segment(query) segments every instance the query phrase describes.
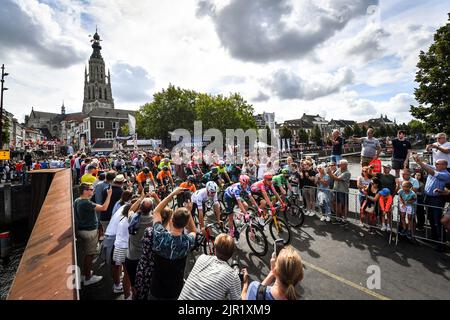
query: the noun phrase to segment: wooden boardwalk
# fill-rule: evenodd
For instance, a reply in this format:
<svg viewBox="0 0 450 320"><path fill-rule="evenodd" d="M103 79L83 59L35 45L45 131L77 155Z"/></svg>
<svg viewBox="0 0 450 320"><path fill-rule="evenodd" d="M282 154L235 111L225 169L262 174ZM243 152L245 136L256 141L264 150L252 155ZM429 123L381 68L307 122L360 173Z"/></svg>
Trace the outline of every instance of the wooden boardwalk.
<svg viewBox="0 0 450 320"><path fill-rule="evenodd" d="M41 170L32 173L36 175L53 175L50 187L36 221L25 251L23 255L7 300L78 300L78 291L67 285L73 276L70 272L72 266L76 265L76 256L74 248L74 237L72 207L72 194L71 173L69 169L59 169L55 170Z"/></svg>

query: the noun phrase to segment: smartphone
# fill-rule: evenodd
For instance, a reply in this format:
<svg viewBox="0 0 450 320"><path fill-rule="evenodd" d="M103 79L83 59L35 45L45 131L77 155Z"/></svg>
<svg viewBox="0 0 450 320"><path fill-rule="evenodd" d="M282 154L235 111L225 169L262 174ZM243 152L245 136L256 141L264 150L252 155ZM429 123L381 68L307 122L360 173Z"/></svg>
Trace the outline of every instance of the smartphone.
<svg viewBox="0 0 450 320"><path fill-rule="evenodd" d="M284 247L284 240L282 239L277 239L276 241L275 239L274 246L274 251L277 258L280 252Z"/></svg>

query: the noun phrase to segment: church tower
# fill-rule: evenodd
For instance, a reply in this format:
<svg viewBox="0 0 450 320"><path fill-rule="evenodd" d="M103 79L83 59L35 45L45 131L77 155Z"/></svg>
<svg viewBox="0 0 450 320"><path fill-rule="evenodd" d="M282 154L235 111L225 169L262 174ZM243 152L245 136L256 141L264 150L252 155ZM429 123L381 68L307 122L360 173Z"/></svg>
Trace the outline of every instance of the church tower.
<svg viewBox="0 0 450 320"><path fill-rule="evenodd" d="M114 109L114 101L112 95L110 72L106 75L105 67L105 63L101 54L102 47L100 45L101 40L96 29L96 32L91 40L92 44L93 52L89 60L89 71L85 68L84 98L83 103L83 113L87 114L93 110L100 109Z"/></svg>

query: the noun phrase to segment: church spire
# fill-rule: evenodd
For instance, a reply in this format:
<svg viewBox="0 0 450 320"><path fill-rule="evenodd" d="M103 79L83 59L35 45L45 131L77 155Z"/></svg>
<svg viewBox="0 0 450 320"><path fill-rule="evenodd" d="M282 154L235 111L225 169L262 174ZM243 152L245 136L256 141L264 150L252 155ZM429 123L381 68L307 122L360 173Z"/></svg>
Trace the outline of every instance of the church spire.
<svg viewBox="0 0 450 320"><path fill-rule="evenodd" d="M65 115L65 108L64 99L62 104L61 111L61 115Z"/></svg>
<svg viewBox="0 0 450 320"><path fill-rule="evenodd" d="M96 32L91 40L92 44L93 52L91 56L91 58L95 58L102 59L101 53L102 47L100 46L100 42L102 41L98 33L98 31L96 27Z"/></svg>
<svg viewBox="0 0 450 320"><path fill-rule="evenodd" d="M88 67L85 71L84 99L83 102L83 113L86 114L95 109L114 109L114 102L112 95L110 76L109 71L107 76L106 72L105 63L101 54L102 48L100 44L102 40L98 33L97 27L95 34L91 36L91 40L93 52L90 58Z"/></svg>

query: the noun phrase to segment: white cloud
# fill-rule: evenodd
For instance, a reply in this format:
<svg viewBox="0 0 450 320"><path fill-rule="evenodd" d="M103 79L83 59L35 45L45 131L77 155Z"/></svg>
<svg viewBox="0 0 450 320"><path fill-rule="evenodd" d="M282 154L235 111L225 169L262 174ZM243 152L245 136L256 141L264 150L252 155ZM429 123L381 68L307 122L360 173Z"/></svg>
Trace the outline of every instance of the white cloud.
<svg viewBox="0 0 450 320"><path fill-rule="evenodd" d="M162 1L141 1L103 0L88 1L80 0L2 0L0 11L0 61L5 64L10 75L7 79L7 85L10 89L5 96L5 106L22 120L33 106L39 111L58 111L63 99L69 112L78 112L82 108L84 67L88 61L91 51L88 35L93 33L97 24L102 38L102 53L107 67L111 68L113 89L117 108L137 108L155 92L167 87L169 83L185 88L206 92L221 93L239 92L259 111L275 111L279 120L300 117L303 113L326 114L328 118L344 118L361 120L384 113L401 121L409 119L407 104L411 103L415 68L419 50L426 49L431 42L434 30L445 22L447 17L442 3L433 0L430 5L421 5L416 9L412 7L387 20L366 16L367 4L378 1L325 0L313 1L264 0L260 1L202 1L194 0ZM363 99L364 93L359 85L384 93L375 100Z"/></svg>

